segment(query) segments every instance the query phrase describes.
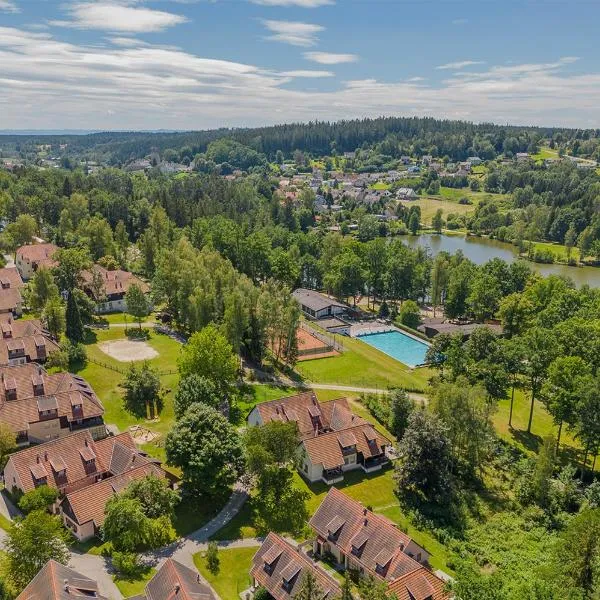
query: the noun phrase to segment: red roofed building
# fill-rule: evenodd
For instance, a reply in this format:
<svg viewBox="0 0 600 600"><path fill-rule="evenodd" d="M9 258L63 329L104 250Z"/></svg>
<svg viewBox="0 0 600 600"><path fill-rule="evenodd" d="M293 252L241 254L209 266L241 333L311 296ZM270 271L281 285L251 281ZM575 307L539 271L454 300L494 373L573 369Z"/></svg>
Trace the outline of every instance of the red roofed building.
<svg viewBox="0 0 600 600"><path fill-rule="evenodd" d="M146 283L131 273L119 269L110 271L99 265L94 265L91 271L86 271L82 274L83 278L83 287L87 294L94 298L100 293L103 297L102 301L98 302L96 309L98 313L105 313L126 311L127 307L125 299L125 295L130 287L135 284L139 286L142 291L147 294L150 288ZM95 289L94 273L97 278L100 290Z"/></svg>
<svg viewBox="0 0 600 600"><path fill-rule="evenodd" d="M21 290L24 284L19 273L15 267L0 268L0 315L20 316L22 312L22 301Z"/></svg>
<svg viewBox="0 0 600 600"><path fill-rule="evenodd" d="M296 423L300 439L297 453L301 474L311 482L321 481L331 484L341 481L345 471L362 468L366 472L372 472L380 469L387 462L386 449L392 442L375 430L369 422L351 411L349 403L345 398L319 403L314 393L308 392L302 394L259 404L252 410L248 417L248 425L259 426L275 421Z"/></svg>
<svg viewBox="0 0 600 600"><path fill-rule="evenodd" d="M93 438L97 440L106 436L106 428L103 421L104 408L89 384L79 376L64 372L49 374L41 366L32 362L20 365L0 367L0 421L10 426L17 436L17 444L41 443L59 438L81 429L89 429Z"/></svg>
<svg viewBox="0 0 600 600"><path fill-rule="evenodd" d="M253 580L253 587L264 587L275 600L289 600L295 596L301 586L303 578L307 572L311 572L323 593L322 599L330 600L340 597L341 590L336 580L310 559L298 548L294 547L278 535L270 532L253 559L250 574Z"/></svg>
<svg viewBox="0 0 600 600"><path fill-rule="evenodd" d="M42 325L41 321L37 319L19 320L14 320L12 315L0 315L0 365L16 365L31 362L44 363L51 353L60 350L59 345L51 338L49 333Z"/></svg>
<svg viewBox="0 0 600 600"><path fill-rule="evenodd" d="M60 249L52 243L40 243L38 244L30 244L22 246L17 249L15 261L16 267L23 280L27 280L31 279L39 267L53 268L58 264L53 258L54 254Z"/></svg>
<svg viewBox="0 0 600 600"><path fill-rule="evenodd" d="M428 567L429 553L386 518L367 509L335 488L331 489L309 522L316 536L312 546L316 556L331 555L341 567L358 572L360 576L372 576L387 583L389 591L397 594L399 600L446 600L448 597L444 590L446 583L432 573Z"/></svg>

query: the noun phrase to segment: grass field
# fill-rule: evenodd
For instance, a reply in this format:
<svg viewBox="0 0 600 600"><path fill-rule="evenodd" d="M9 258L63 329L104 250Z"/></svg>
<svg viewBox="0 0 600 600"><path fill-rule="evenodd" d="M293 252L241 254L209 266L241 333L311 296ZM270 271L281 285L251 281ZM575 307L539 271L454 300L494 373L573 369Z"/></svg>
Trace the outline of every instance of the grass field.
<svg viewBox="0 0 600 600"><path fill-rule="evenodd" d="M251 584L249 573L252 559L258 547L219 549L218 555L220 562L219 572L214 574L207 569L204 553L194 554L194 563L202 575L211 585L222 600L239 600L239 594L247 589Z"/></svg>
<svg viewBox="0 0 600 600"><path fill-rule="evenodd" d="M146 585L151 578L155 575L156 571L154 568L147 568L137 579L125 579L117 575L113 576L113 580L123 597L128 598L142 594Z"/></svg>
<svg viewBox="0 0 600 600"><path fill-rule="evenodd" d="M433 217L438 209L442 209L444 218L447 218L448 214L452 213L462 215L472 213L475 209L475 205L463 205L456 202L441 199L433 197L422 197L413 201L401 201L400 203L407 207L414 206L419 206L421 210L421 221L423 224L430 225Z"/></svg>
<svg viewBox="0 0 600 600"><path fill-rule="evenodd" d="M377 190L387 190L392 186L388 183L387 183L379 181L374 184L370 186L370 189Z"/></svg>
<svg viewBox="0 0 600 600"><path fill-rule="evenodd" d="M344 352L339 356L303 362L296 367L301 376L310 382L376 388L402 387L414 391L423 391L427 385L427 381L431 373L428 369L410 369L389 356L357 339L349 338L344 338Z"/></svg>
<svg viewBox="0 0 600 600"><path fill-rule="evenodd" d="M536 161L540 160L551 159L555 159L559 158L558 150L554 150L548 147L541 147L538 153L531 156L532 159Z"/></svg>
<svg viewBox="0 0 600 600"><path fill-rule="evenodd" d="M547 242L533 242L533 247L537 250L550 250L554 255L556 261L563 262L568 262L567 253L567 249L564 245ZM573 247L571 253L571 258L576 261L580 261L580 253L578 247ZM526 242L527 246L530 242Z"/></svg>

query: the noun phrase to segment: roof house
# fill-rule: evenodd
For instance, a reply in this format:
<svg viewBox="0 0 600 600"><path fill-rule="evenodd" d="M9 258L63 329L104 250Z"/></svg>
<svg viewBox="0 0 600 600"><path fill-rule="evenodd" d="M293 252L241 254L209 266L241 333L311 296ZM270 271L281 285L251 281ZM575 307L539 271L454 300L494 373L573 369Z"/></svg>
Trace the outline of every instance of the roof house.
<svg viewBox="0 0 600 600"><path fill-rule="evenodd" d="M60 350L59 346L42 325L41 321L36 319L14 321L12 315L3 315L0 319L0 365L16 365L31 362L43 363L51 353Z"/></svg>
<svg viewBox="0 0 600 600"><path fill-rule="evenodd" d="M102 286L100 292L105 299L98 303L96 309L98 313L104 313L126 311L127 309L125 298L127 292L132 285L138 285L144 293L148 293L150 289L146 283L128 271L124 271L119 269L111 271L99 265L94 265L91 271L86 271L82 273L83 281L83 288L89 296L94 296L94 271L99 275L98 280L102 282Z"/></svg>
<svg viewBox="0 0 600 600"><path fill-rule="evenodd" d="M336 580L310 559L298 548L294 547L278 535L270 532L253 559L250 574L253 580L253 588L263 586L275 600L287 600L293 598L301 586L304 575L308 572L312 573L323 593L322 599L332 599L340 596L341 590Z"/></svg>
<svg viewBox="0 0 600 600"><path fill-rule="evenodd" d="M202 578L197 571L191 569L170 558L168 558L146 586L143 594L130 598L132 600L218 600L212 589Z"/></svg>
<svg viewBox="0 0 600 600"><path fill-rule="evenodd" d="M100 594L97 582L86 577L74 570L51 559L44 566L21 593L16 600L69 600L73 598L94 598L98 600L108 600Z"/></svg>
<svg viewBox="0 0 600 600"><path fill-rule="evenodd" d="M274 421L296 423L299 437L297 453L300 473L311 482L321 481L330 484L343 480L345 471L362 468L366 473L380 470L388 461L386 450L391 444L390 440L377 432L369 422L352 412L346 398L319 403L313 392L307 392L302 394L259 404L254 407L247 418L249 426L259 426Z"/></svg>
<svg viewBox="0 0 600 600"><path fill-rule="evenodd" d="M0 314L7 314L11 316L20 316L22 312L22 297L20 291L24 284L20 275L15 267L0 268Z"/></svg>
<svg viewBox="0 0 600 600"><path fill-rule="evenodd" d="M54 254L60 249L52 243L38 243L25 245L17 249L15 261L17 269L23 280L31 279L39 267L52 268L58 264L53 258Z"/></svg>
<svg viewBox="0 0 600 600"><path fill-rule="evenodd" d="M0 421L10 426L16 434L18 445L26 445L30 443L41 443L60 438L80 429L89 429L93 439L99 439L106 436L106 428L103 421L104 408L89 384L79 376L64 372L49 374L41 366L32 362L18 365L0 367ZM10 344L16 340L8 340L8 347L12 352L17 349L18 344Z"/></svg>
<svg viewBox="0 0 600 600"><path fill-rule="evenodd" d="M403 600L445 600L449 597L444 592L445 583L431 572L428 566L429 554L405 533L399 530L396 525L383 516L374 513L335 488L331 488L309 523L315 534L313 549L316 556L332 555L341 568L353 570L361 576L371 576L386 583L389 591L395 593Z"/></svg>
<svg viewBox="0 0 600 600"><path fill-rule="evenodd" d="M303 288L298 288L292 294L299 304L304 314L310 318L319 319L342 314L347 311L348 306L316 291Z"/></svg>

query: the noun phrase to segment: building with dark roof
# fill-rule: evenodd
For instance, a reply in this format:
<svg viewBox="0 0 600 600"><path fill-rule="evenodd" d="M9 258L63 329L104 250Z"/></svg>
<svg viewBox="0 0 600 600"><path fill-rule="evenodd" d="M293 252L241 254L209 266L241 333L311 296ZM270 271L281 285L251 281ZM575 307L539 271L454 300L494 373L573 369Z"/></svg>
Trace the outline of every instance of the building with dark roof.
<svg viewBox="0 0 600 600"><path fill-rule="evenodd" d="M52 268L58 264L53 258L55 254L59 249L57 246L51 243L37 243L35 244L29 244L22 246L16 250L15 263L18 271L23 280L27 281L32 278L39 267Z"/></svg>
<svg viewBox="0 0 600 600"><path fill-rule="evenodd" d="M337 581L303 553L300 549L294 547L278 535L270 532L253 559L250 574L253 580L253 588L264 587L275 600L288 600L294 597L301 586L305 573L310 572L315 578L317 583L323 594L321 598L329 600L340 596L341 590Z"/></svg>
<svg viewBox="0 0 600 600"><path fill-rule="evenodd" d="M303 288L298 288L293 292L293 296L299 304L303 313L310 318L315 319L320 319L343 314L348 310L348 306L333 299L319 292Z"/></svg>
<svg viewBox="0 0 600 600"><path fill-rule="evenodd" d="M38 319L16 320L10 315L2 314L0 318L0 366L7 365L11 366L31 362L44 363L52 352L60 350L58 343L53 339Z"/></svg>
<svg viewBox="0 0 600 600"><path fill-rule="evenodd" d="M69 600L81 598L94 598L98 600L107 600L105 596L100 595L97 583L72 569L51 559L37 574L17 598L17 600Z"/></svg>
<svg viewBox="0 0 600 600"><path fill-rule="evenodd" d="M22 301L21 290L24 284L19 273L15 267L0 268L0 315L20 316L22 312Z"/></svg>

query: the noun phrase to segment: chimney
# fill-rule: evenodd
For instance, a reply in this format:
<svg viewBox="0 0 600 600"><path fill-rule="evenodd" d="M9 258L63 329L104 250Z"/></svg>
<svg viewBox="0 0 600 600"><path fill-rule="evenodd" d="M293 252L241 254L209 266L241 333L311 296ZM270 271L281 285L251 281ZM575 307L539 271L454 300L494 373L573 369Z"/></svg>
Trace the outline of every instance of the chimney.
<svg viewBox="0 0 600 600"><path fill-rule="evenodd" d="M364 520L364 526L367 526L368 522L368 520L366 517Z"/></svg>
<svg viewBox="0 0 600 600"><path fill-rule="evenodd" d="M368 512L367 508L363 508L363 514L365 517L368 513Z"/></svg>
<svg viewBox="0 0 600 600"><path fill-rule="evenodd" d="M88 446L88 440L89 439L85 438L84 443L87 448Z"/></svg>
<svg viewBox="0 0 600 600"><path fill-rule="evenodd" d="M40 462L40 458L39 453L36 457L36 463L39 464Z"/></svg>
<svg viewBox="0 0 600 600"><path fill-rule="evenodd" d="M64 590L68 595L70 591L70 590L68 582L68 579L64 578L66 579L63 580Z"/></svg>
<svg viewBox="0 0 600 600"><path fill-rule="evenodd" d="M175 585L175 595L177 595L179 593L180 589L180 585L181 584L177 583Z"/></svg>
<svg viewBox="0 0 600 600"><path fill-rule="evenodd" d="M44 459L47 463L48 459L48 454L47 450L44 454Z"/></svg>

